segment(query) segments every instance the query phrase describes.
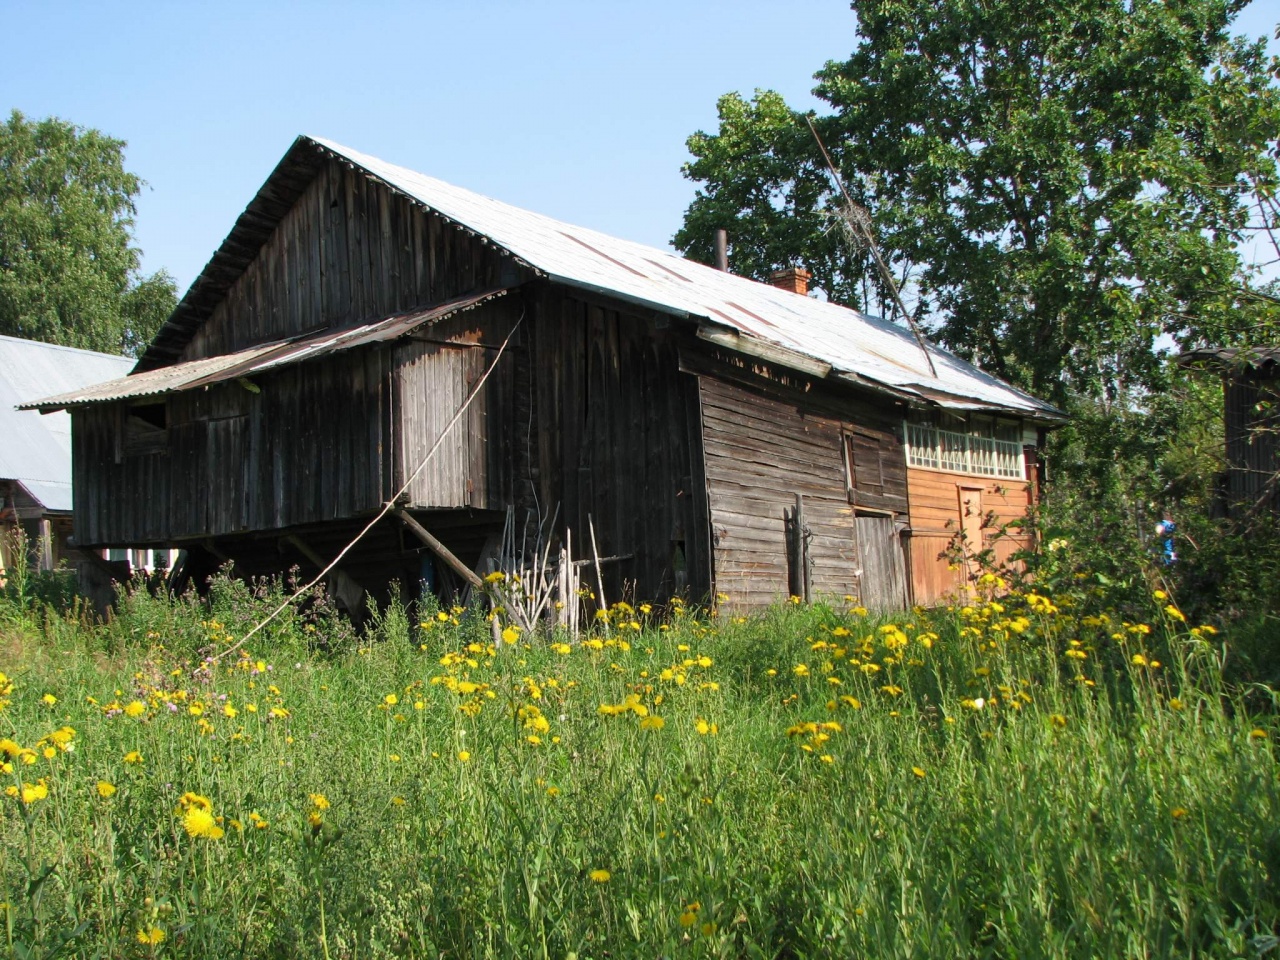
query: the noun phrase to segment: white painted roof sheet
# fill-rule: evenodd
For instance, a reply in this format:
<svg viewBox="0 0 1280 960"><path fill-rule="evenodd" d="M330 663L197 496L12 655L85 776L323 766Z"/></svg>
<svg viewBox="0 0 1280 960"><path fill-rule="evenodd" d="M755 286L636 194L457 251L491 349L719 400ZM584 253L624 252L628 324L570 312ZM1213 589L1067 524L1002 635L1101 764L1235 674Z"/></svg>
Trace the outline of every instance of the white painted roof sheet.
<svg viewBox="0 0 1280 960"><path fill-rule="evenodd" d="M663 250L628 241L527 211L381 160L325 139L313 138L314 142L446 217L486 237L557 281L612 294L661 311L696 317L831 365L834 371L900 392L961 408L990 406L1050 419L1062 418L1058 410L935 346L930 347L937 376L933 376L912 333L903 327L838 305L803 296L693 262Z"/></svg>
<svg viewBox="0 0 1280 960"><path fill-rule="evenodd" d="M45 415L32 411L21 411L14 408L57 391L66 391L123 376L133 367L134 359L4 336L0 336L0 479L17 480L50 511L71 511L71 417L64 412Z"/></svg>

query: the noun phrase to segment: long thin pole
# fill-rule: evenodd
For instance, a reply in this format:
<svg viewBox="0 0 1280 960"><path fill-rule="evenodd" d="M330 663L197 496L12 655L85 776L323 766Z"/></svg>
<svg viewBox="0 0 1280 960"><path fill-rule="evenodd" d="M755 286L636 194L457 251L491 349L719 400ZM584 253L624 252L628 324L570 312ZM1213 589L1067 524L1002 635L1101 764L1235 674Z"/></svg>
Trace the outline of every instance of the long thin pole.
<svg viewBox="0 0 1280 960"><path fill-rule="evenodd" d="M902 300L898 287L879 251L878 245L869 225L858 214L858 208L848 192L811 118L806 116L809 128L845 201L846 207L845 219L861 236L870 249L873 259L897 306L913 333L927 362L931 375L936 378L937 372L925 340Z"/></svg>

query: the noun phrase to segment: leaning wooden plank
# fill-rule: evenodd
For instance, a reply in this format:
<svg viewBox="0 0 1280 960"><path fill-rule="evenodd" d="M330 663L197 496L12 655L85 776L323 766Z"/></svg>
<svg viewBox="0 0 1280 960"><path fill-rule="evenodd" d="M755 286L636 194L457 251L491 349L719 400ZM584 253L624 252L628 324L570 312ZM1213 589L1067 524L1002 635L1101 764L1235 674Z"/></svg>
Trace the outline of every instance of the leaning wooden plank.
<svg viewBox="0 0 1280 960"><path fill-rule="evenodd" d="M474 587L483 589L483 580L452 553L448 548L421 525L406 509L397 505L391 509L421 541L438 556L456 573L465 581Z"/></svg>

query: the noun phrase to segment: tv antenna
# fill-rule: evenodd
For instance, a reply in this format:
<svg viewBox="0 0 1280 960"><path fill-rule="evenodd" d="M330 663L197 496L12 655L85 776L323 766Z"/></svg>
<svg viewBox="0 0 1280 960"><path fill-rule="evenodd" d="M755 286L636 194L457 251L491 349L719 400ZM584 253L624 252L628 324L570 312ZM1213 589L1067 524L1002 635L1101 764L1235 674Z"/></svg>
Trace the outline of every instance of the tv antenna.
<svg viewBox="0 0 1280 960"><path fill-rule="evenodd" d="M898 286L881 254L875 237L869 212L863 207L854 202L846 188L810 116L806 115L806 122L826 162L828 168L843 198L840 214L848 231L855 241L869 250L883 282L891 292L894 302L909 326L925 358L932 376L936 379L938 375L925 339L904 304Z"/></svg>

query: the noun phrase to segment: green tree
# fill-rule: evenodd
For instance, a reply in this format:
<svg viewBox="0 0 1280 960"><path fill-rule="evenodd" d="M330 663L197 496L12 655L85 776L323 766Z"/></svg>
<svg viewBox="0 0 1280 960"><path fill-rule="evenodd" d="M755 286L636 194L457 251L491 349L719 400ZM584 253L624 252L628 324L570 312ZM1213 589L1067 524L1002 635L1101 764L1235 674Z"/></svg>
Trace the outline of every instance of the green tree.
<svg viewBox="0 0 1280 960"><path fill-rule="evenodd" d="M1161 360L1162 334L1180 341L1237 341L1264 320L1275 304L1249 295L1249 273L1238 252L1257 195L1275 197L1280 95L1264 45L1230 36L1238 0L1064 0L1054 3L1001 0L854 0L858 40L848 61L828 63L817 75L816 93L832 110L815 120L855 201L865 207L914 313L943 343L991 371L1062 404L1081 396L1108 403L1161 387L1169 369ZM831 299L883 313L886 300L867 258L841 230L841 204L802 116L775 93L758 91L751 101L730 93L719 102L719 130L691 136L685 175L700 185L674 243L690 256L709 262L714 228L730 230L732 269L763 280L771 269L802 261Z"/></svg>
<svg viewBox="0 0 1280 960"><path fill-rule="evenodd" d="M0 122L0 333L9 335L107 352L136 352L146 344L176 303L174 282L164 270L144 277L139 271L140 251L131 243L135 199L144 182L123 167L124 142L56 118L32 122L15 110L6 122Z"/></svg>

